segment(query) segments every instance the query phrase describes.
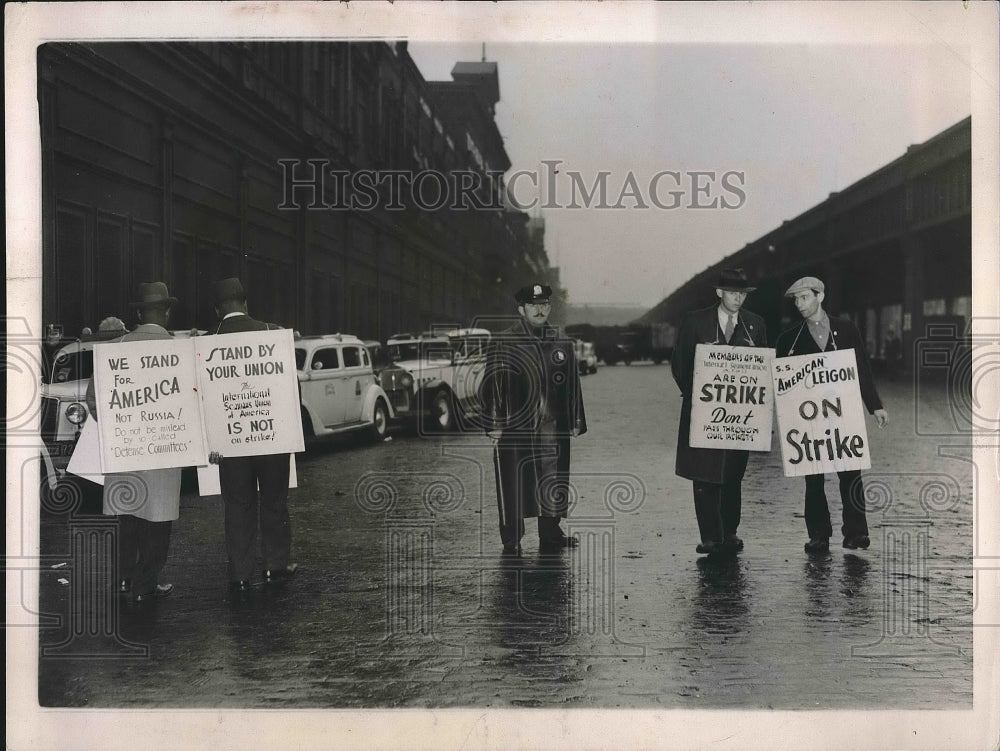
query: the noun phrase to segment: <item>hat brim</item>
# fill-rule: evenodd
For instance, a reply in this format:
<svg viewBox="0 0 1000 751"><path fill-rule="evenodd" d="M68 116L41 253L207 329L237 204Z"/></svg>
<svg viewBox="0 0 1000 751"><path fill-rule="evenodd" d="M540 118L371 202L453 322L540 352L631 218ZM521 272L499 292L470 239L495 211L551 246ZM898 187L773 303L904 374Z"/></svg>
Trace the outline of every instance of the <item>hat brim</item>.
<svg viewBox="0 0 1000 751"><path fill-rule="evenodd" d="M755 291L758 288L751 286L739 286L721 285L717 285L716 288L723 291L738 292L747 292L747 293Z"/></svg>
<svg viewBox="0 0 1000 751"><path fill-rule="evenodd" d="M129 304L130 308L136 309L140 308L149 307L166 304L173 305L177 303L178 299L172 296L158 300L144 301L136 301Z"/></svg>

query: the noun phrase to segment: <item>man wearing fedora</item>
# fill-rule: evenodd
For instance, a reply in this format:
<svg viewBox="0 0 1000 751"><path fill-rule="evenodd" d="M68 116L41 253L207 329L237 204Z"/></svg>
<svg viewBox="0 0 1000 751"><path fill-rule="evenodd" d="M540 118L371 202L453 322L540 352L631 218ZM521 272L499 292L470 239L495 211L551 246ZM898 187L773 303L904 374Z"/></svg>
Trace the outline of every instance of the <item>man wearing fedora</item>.
<svg viewBox="0 0 1000 751"><path fill-rule="evenodd" d="M742 549L745 543L736 535L741 517L741 486L748 460L748 451L691 447L689 441L692 401L692 387L696 344L700 343L750 347L767 347L765 321L759 316L742 308L748 293L754 290L742 269L724 269L714 285L719 304L688 313L680 327L671 360L671 372L683 396L678 434L675 470L677 475L692 480L695 510L701 541L696 547L696 551L703 554L734 553Z"/></svg>
<svg viewBox="0 0 1000 751"><path fill-rule="evenodd" d="M264 580L268 583L284 583L297 572L298 564L290 563L291 531L287 504L290 461L289 453L225 458L213 452L211 459L219 464L220 484L225 510L225 535L229 566L230 587L237 592L247 592L250 588L255 565L258 518L258 501L264 565ZM226 334L280 329L275 325L261 322L248 315L246 296L239 278L227 278L217 282L214 287L214 304L219 323L213 334Z"/></svg>
<svg viewBox="0 0 1000 751"><path fill-rule="evenodd" d="M103 501L103 514L118 516L118 590L121 595L132 594L134 601L140 604L168 596L173 590L173 584L159 582L159 575L167 559L172 521L178 518L181 481L181 467L105 474L104 478ZM167 328L171 308L178 300L169 294L166 284L160 281L139 284L138 300L130 305L135 309L139 325L128 334L120 320L114 319L121 327L120 336L112 341L124 343L172 338ZM95 386L92 378L86 396L91 415L97 421Z"/></svg>
<svg viewBox="0 0 1000 751"><path fill-rule="evenodd" d="M525 517L537 517L540 549L549 550L576 546L576 538L566 536L558 521L568 513L570 458L570 437L584 434L587 429L573 341L559 337L557 328L547 325L552 291L549 285L537 283L521 288L514 296L520 318L514 325L491 339L481 391L485 429L495 444L494 460L501 540L505 555L520 556Z"/></svg>
<svg viewBox="0 0 1000 751"><path fill-rule="evenodd" d="M850 320L829 316L822 307L826 287L819 278L805 277L793 283L785 293L794 303L803 320L780 334L776 344L776 357L782 357L853 348L856 357L861 397L868 411L874 415L881 429L888 423L888 414L882 405L873 380L869 361L861 334ZM863 484L859 469L838 473L842 503L843 547L849 549L867 549L870 543L865 507ZM812 554L828 552L832 528L825 490L825 475L819 474L805 476L805 518L809 539L804 549Z"/></svg>

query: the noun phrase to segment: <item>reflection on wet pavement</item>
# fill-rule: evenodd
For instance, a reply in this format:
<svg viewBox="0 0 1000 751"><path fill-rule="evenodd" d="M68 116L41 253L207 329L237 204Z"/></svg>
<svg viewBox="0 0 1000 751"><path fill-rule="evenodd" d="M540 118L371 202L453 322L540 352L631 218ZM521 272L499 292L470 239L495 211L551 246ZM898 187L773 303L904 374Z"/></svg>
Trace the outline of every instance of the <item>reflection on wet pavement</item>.
<svg viewBox="0 0 1000 751"><path fill-rule="evenodd" d="M297 576L283 588L260 584L240 598L227 592L221 500L184 495L164 578L177 586L172 597L143 609L117 599L97 550L77 545L102 520L65 514L42 518L42 553L68 564L41 576L41 612L52 616L41 631L39 702L46 707L360 707L967 708L971 705L972 525L971 475L968 461L938 458L933 442L905 441L909 454L893 454L899 435L876 433L871 438L893 506L870 515L872 549L805 556L801 479L782 477L776 453L752 457L744 487L743 553L730 558L698 558L690 484L671 474L676 414L649 423L649 404L660 404L664 369L620 367L589 377L584 383L592 431L573 445L575 503L564 528L581 539L580 547L542 556L530 521L519 560L501 557L489 444L476 436L423 437L401 434L381 446L356 446L337 441L298 458L299 485L290 502ZM958 498L929 513L920 503L919 469L932 462ZM902 385L883 395L897 413L907 408ZM617 493L630 482L641 490L622 499Z"/></svg>
<svg viewBox="0 0 1000 751"><path fill-rule="evenodd" d="M742 559L738 556L700 557L696 563L698 576L696 607L692 617L692 624L695 630L718 634L734 634L746 628L752 594Z"/></svg>

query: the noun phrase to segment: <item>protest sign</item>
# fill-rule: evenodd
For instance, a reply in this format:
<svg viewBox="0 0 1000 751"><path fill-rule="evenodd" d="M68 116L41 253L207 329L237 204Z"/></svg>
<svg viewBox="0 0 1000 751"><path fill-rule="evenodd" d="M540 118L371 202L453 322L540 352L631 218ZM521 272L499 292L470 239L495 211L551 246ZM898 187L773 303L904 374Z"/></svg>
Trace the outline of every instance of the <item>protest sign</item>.
<svg viewBox="0 0 1000 751"><path fill-rule="evenodd" d="M871 466L864 407L861 395L855 354L852 348L827 352L774 359L773 364L774 385L784 474L788 477L865 469Z"/></svg>
<svg viewBox="0 0 1000 751"><path fill-rule="evenodd" d="M221 494L221 485L219 467L215 464L209 464L204 467L198 467L196 472L199 496L211 496ZM294 453L289 453L289 478L288 485L290 489L297 488L297 471ZM259 491L259 478L256 486Z"/></svg>
<svg viewBox="0 0 1000 751"><path fill-rule="evenodd" d="M770 452L773 416L771 366L774 350L767 348L735 347L726 345L698 344L695 351L689 443L692 447L719 449L735 449Z"/></svg>
<svg viewBox="0 0 1000 751"><path fill-rule="evenodd" d="M209 449L228 457L296 452L304 450L293 335L291 330L272 330L197 337L194 341L198 381Z"/></svg>
<svg viewBox="0 0 1000 751"><path fill-rule="evenodd" d="M84 478L101 485L105 484L102 469L100 439L97 426L93 420L88 420L84 424L66 468L67 472Z"/></svg>
<svg viewBox="0 0 1000 751"><path fill-rule="evenodd" d="M94 344L94 381L101 452L101 466L104 473L191 466L207 463L207 454L199 407L192 339L144 339L121 342Z"/></svg>

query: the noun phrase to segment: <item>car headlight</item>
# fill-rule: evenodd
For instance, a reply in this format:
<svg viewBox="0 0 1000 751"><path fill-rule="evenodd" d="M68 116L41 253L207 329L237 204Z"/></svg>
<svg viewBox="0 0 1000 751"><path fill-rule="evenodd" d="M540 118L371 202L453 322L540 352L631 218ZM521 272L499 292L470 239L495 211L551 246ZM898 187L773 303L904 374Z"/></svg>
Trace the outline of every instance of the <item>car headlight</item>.
<svg viewBox="0 0 1000 751"><path fill-rule="evenodd" d="M399 380L401 384L404 389L408 389L412 386L413 382L413 378L408 374L404 373Z"/></svg>
<svg viewBox="0 0 1000 751"><path fill-rule="evenodd" d="M74 425L79 425L85 422L88 417L88 413L86 407L82 404L78 402L74 402L67 407L65 412L67 420Z"/></svg>

